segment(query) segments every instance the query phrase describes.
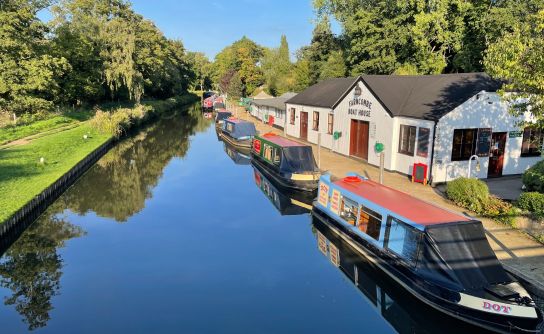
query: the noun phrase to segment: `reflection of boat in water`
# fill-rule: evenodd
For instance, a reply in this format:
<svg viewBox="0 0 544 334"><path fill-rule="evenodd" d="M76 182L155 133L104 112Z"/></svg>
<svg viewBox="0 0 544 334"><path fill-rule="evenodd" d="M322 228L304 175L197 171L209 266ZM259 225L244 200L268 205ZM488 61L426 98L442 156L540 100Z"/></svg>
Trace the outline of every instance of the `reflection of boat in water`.
<svg viewBox="0 0 544 334"><path fill-rule="evenodd" d="M278 184L285 188L306 191L312 191L316 190L320 174L319 170L316 164L311 147L285 138L272 133L268 133L261 136L255 136L253 143L251 152L255 162L263 171L269 179L273 179Z"/></svg>
<svg viewBox="0 0 544 334"><path fill-rule="evenodd" d="M252 122L250 122L230 117L232 118L225 119L220 133L221 137L223 141L227 142L236 147L243 148L251 148L252 139L257 133L255 126Z"/></svg>
<svg viewBox="0 0 544 334"><path fill-rule="evenodd" d="M456 320L441 313L424 304L401 288L397 284L363 256L338 235L339 231L325 221L313 215L312 224L316 233L317 245L320 252L329 259L362 294L381 316L386 321L400 334L411 333L426 333L430 334L439 333L445 334L462 333L483 333L481 329L475 327Z"/></svg>
<svg viewBox="0 0 544 334"><path fill-rule="evenodd" d="M542 326L542 314L521 284L505 271L488 243L481 222L440 208L393 189L354 174L337 181L332 181L330 175L323 175L320 180L318 196L314 206L313 214L333 226L342 238L374 263L401 287L429 306L452 317L485 329L504 332L539 333Z"/></svg>
<svg viewBox="0 0 544 334"><path fill-rule="evenodd" d="M251 161L250 149L246 148L241 148L233 146L229 143L227 142L223 142L224 146L224 149L228 156L233 160L235 164L242 165L249 165Z"/></svg>
<svg viewBox="0 0 544 334"><path fill-rule="evenodd" d="M252 164L254 171L254 179L256 184L259 188L268 198L274 205L281 215L295 215L306 214L310 212L312 208L311 204L314 198L315 193L302 192L300 191L286 190L280 191L273 181L267 178L260 167L252 162Z"/></svg>

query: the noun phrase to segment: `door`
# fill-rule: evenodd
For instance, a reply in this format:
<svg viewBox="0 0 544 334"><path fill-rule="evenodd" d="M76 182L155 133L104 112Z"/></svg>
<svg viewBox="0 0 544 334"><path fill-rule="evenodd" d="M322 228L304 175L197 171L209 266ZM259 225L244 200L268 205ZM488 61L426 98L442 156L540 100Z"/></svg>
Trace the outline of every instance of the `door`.
<svg viewBox="0 0 544 334"><path fill-rule="evenodd" d="M350 155L358 157L363 159L368 160L368 147L369 127L369 123L364 121L351 120L350 139Z"/></svg>
<svg viewBox="0 0 544 334"><path fill-rule="evenodd" d="M301 112L300 131L300 138L306 140L307 140L308 128L308 113L306 112Z"/></svg>
<svg viewBox="0 0 544 334"><path fill-rule="evenodd" d="M490 151L489 160L488 177L498 177L502 176L504 158L507 132L499 132L497 133L492 133L491 147Z"/></svg>

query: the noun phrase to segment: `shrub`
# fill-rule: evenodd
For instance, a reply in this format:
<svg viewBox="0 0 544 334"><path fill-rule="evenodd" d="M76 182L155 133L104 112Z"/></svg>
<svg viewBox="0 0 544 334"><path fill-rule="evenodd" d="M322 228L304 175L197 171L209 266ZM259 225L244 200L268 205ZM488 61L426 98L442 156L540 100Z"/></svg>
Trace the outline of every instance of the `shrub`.
<svg viewBox="0 0 544 334"><path fill-rule="evenodd" d="M522 180L526 187L528 191L534 191L544 193L544 160L541 160L525 172L522 177Z"/></svg>
<svg viewBox="0 0 544 334"><path fill-rule="evenodd" d="M495 196L490 195L486 204L485 208L484 215L497 221L513 226L514 222L514 218L516 214L514 207L509 203Z"/></svg>
<svg viewBox="0 0 544 334"><path fill-rule="evenodd" d="M448 198L458 205L480 214L484 213L489 200L489 189L485 183L477 179L462 177L447 183L446 194Z"/></svg>
<svg viewBox="0 0 544 334"><path fill-rule="evenodd" d="M517 206L522 209L530 212L535 214L539 216L544 216L544 194L537 192L526 192L522 193L517 202Z"/></svg>

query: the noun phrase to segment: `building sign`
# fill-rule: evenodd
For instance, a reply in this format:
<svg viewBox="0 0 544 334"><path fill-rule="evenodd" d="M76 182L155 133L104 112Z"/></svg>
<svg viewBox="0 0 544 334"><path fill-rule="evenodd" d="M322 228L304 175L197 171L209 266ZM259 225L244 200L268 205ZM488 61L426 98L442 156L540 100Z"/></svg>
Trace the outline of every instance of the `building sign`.
<svg viewBox="0 0 544 334"><path fill-rule="evenodd" d="M324 207L326 208L328 205L328 201L329 187L328 185L324 183L320 183L319 187L319 191L318 202L320 204Z"/></svg>
<svg viewBox="0 0 544 334"><path fill-rule="evenodd" d="M374 122L370 122L370 129L369 134L370 138L373 138L373 140L376 136L376 123Z"/></svg>
<svg viewBox="0 0 544 334"><path fill-rule="evenodd" d="M337 215L339 215L340 196L340 192L336 189L333 189L331 197L331 201L330 210Z"/></svg>
<svg viewBox="0 0 544 334"><path fill-rule="evenodd" d="M509 138L515 138L522 137L523 133L523 131L510 131L509 134Z"/></svg>
<svg viewBox="0 0 544 334"><path fill-rule="evenodd" d="M348 114L349 115L364 117L371 117L371 110L372 102L366 99L362 98L354 98L353 100L349 101L349 105ZM365 109L360 109L363 108Z"/></svg>
<svg viewBox="0 0 544 334"><path fill-rule="evenodd" d="M491 143L491 139L492 129L490 128L479 128L478 131L477 144L476 151L478 156L481 157L485 157L489 156L490 147Z"/></svg>

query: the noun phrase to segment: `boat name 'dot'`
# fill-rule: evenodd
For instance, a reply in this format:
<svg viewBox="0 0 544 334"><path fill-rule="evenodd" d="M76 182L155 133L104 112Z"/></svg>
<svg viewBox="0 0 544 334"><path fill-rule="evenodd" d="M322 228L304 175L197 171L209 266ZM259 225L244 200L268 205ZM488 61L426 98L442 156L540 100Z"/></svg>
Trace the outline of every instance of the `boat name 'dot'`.
<svg viewBox="0 0 544 334"><path fill-rule="evenodd" d="M510 314L512 308L509 306L492 303L485 301L483 303L483 308L486 310L491 310L500 313Z"/></svg>

